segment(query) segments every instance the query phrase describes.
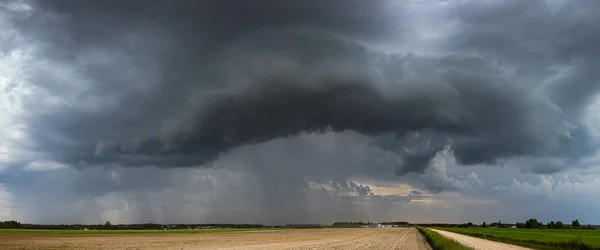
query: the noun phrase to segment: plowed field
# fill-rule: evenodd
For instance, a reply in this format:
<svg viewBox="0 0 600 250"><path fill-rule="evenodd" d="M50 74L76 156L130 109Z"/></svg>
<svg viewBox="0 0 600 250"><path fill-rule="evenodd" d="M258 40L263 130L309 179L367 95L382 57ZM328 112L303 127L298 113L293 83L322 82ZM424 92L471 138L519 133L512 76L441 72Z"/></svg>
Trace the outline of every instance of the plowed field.
<svg viewBox="0 0 600 250"><path fill-rule="evenodd" d="M64 234L0 234L0 249L431 249L419 232L413 228L404 228L402 229L319 229L234 232L196 233L166 234Z"/></svg>

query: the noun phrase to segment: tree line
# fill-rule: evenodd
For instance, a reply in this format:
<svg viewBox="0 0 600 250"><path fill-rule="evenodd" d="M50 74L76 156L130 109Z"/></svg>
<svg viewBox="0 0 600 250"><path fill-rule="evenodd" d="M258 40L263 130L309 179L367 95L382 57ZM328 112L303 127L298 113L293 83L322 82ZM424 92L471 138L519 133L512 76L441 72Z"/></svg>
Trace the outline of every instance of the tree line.
<svg viewBox="0 0 600 250"><path fill-rule="evenodd" d="M154 223L132 224L122 224L116 225L112 224L108 221L100 224L23 224L17 221L11 220L13 221L8 221L0 222L0 229L42 229L65 230L82 230L86 229L91 230L150 230L173 229L221 228L262 228L267 226L260 224L158 224Z"/></svg>
<svg viewBox="0 0 600 250"><path fill-rule="evenodd" d="M332 225L332 227L337 228L359 228L359 227L371 224L370 222L364 222L361 221L357 222L334 222Z"/></svg>
<svg viewBox="0 0 600 250"><path fill-rule="evenodd" d="M516 227L519 228L527 228L532 229L530 228L541 229L595 229L594 227L590 225L582 226L578 220L578 219L573 220L570 225L566 224L561 221L551 221L546 224L544 224L536 219L532 218L523 223L519 222L520 223L516 223Z"/></svg>
<svg viewBox="0 0 600 250"><path fill-rule="evenodd" d="M5 229L17 229L21 228L21 223L17 221L12 220L10 221L6 221L0 222L0 228Z"/></svg>
<svg viewBox="0 0 600 250"><path fill-rule="evenodd" d="M502 223L501 221L489 223L484 222L480 225L475 224L471 222L463 223L441 223L419 224L420 226L429 227L441 227L464 228L471 228L475 227L490 228L510 228L512 227L530 229L590 229L592 230L596 228L591 225L581 225L578 219L573 220L570 224L566 224L560 221L551 221L545 224L541 222L534 218L532 218L524 222L519 222L515 224L506 223Z"/></svg>

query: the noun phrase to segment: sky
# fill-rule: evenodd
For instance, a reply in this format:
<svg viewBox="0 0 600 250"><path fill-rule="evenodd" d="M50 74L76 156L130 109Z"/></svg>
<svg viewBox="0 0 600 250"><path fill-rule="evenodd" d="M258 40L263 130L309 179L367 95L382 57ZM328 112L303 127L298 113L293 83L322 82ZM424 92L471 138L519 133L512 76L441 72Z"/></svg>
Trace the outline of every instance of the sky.
<svg viewBox="0 0 600 250"><path fill-rule="evenodd" d="M484 222L518 222L533 217L544 222L580 220L583 224L600 224L600 85L600 25L600 2L593 0L413 0L409 1L311 0L202 1L116 0L1 0L0 5L0 219L34 223L173 223L330 223L337 221Z"/></svg>

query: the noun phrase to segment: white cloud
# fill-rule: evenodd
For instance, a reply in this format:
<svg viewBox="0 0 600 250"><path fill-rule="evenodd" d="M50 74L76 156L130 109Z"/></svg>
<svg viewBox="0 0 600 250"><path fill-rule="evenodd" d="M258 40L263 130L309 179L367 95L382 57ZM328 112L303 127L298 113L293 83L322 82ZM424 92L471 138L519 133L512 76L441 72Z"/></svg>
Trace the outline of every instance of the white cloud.
<svg viewBox="0 0 600 250"><path fill-rule="evenodd" d="M466 175L453 174L449 174L447 170L454 170L460 167L452 151L448 149L442 151L437 153L435 157L431 159L430 165L422 176L426 179L432 189L441 189L462 190L474 187L483 186L484 183L474 171Z"/></svg>
<svg viewBox="0 0 600 250"><path fill-rule="evenodd" d="M31 54L33 47L29 46L25 39L17 30L12 27L9 19L9 15L24 15L30 10L30 6L18 1L11 1L13 2L0 3L0 41L4 41L0 48L0 169L7 163L14 162L19 151L15 149L14 143L23 140L23 125L18 123L17 117L24 114L22 106L22 100L30 91L24 83L25 75L24 70L28 64L32 59ZM6 8L9 11L3 11L2 8Z"/></svg>
<svg viewBox="0 0 600 250"><path fill-rule="evenodd" d="M66 168L70 167L68 165L55 162L48 161L42 162L34 161L36 162L32 162L25 166L25 170L30 171L48 171Z"/></svg>
<svg viewBox="0 0 600 250"><path fill-rule="evenodd" d="M4 146L5 145L0 145L0 172L1 172L3 165L3 163L5 163L9 161L9 157L8 152L9 154L8 147Z"/></svg>
<svg viewBox="0 0 600 250"><path fill-rule="evenodd" d="M28 4L21 0L16 0L12 1L9 1L1 3L0 2L0 7L2 7L14 12L22 13L24 12L28 12L32 10L32 6Z"/></svg>
<svg viewBox="0 0 600 250"><path fill-rule="evenodd" d="M586 127L590 133L592 135L596 138L600 138L600 95L594 99L594 100L586 109L584 113L585 114L584 119Z"/></svg>
<svg viewBox="0 0 600 250"><path fill-rule="evenodd" d="M596 192L600 187L600 175L590 175L580 176L572 171L569 173L563 173L551 175L543 175L539 176L539 182L535 183L527 181L522 181L515 179L509 184L496 185L491 189L498 191L516 192L520 195L530 195L561 199L566 199L576 197L595 197L600 198L600 193Z"/></svg>
<svg viewBox="0 0 600 250"><path fill-rule="evenodd" d="M512 183L505 185L499 185L494 187L495 190L501 190L513 192L517 192L522 195L524 194L529 195L548 195L552 191L553 187L553 181L552 177L544 176L540 176L540 182L537 184L532 184L528 182L523 182L516 179L513 179Z"/></svg>
<svg viewBox="0 0 600 250"><path fill-rule="evenodd" d="M12 207L11 200L11 195L4 187L2 183L0 183L0 221L10 220L14 218L10 217L12 216L11 211Z"/></svg>

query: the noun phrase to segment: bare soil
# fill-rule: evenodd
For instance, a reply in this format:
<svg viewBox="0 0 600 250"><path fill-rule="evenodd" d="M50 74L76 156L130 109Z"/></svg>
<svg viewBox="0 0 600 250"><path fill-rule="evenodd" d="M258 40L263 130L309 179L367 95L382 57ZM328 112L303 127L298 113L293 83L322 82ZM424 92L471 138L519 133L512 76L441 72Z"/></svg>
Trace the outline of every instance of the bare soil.
<svg viewBox="0 0 600 250"><path fill-rule="evenodd" d="M0 249L184 249L188 250L197 249L229 249L233 250L250 249L416 249L430 250L430 247L420 233L415 228L404 228L402 229L320 229L240 232L231 233L173 234L116 235L63 235L33 234L0 234Z"/></svg>

